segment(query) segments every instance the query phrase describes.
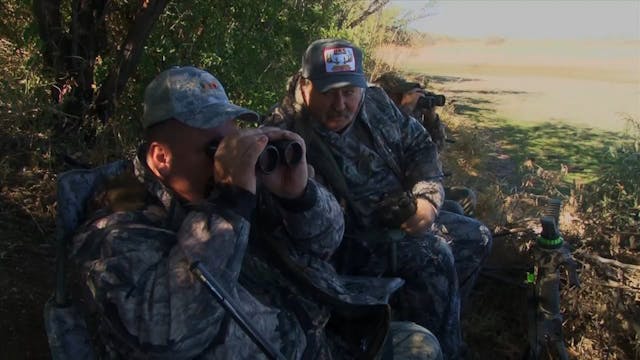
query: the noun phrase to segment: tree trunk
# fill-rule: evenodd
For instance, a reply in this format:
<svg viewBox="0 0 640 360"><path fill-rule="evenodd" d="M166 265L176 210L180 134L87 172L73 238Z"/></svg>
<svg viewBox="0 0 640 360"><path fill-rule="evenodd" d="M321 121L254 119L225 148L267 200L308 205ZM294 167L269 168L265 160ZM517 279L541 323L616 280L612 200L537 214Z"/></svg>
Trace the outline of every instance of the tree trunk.
<svg viewBox="0 0 640 360"><path fill-rule="evenodd" d="M56 127L56 132L65 132L82 126L85 116L90 105L93 101L94 89L94 67L97 53L105 47L106 37L104 23L107 0L72 0L71 22L66 26L62 23L61 0L33 0L33 11L38 27L40 37L43 41L43 47L42 51L44 62L53 72L55 83L51 89L51 101L61 107L60 123Z"/></svg>
<svg viewBox="0 0 640 360"><path fill-rule="evenodd" d="M129 78L136 67L144 50L144 44L150 33L156 20L163 12L168 0L146 0L142 8L136 16L133 24L130 28L128 33L116 56L116 61L105 80L101 85L98 95L95 101L95 109L96 115L104 124L108 121L116 107L118 97L119 97L124 89Z"/></svg>

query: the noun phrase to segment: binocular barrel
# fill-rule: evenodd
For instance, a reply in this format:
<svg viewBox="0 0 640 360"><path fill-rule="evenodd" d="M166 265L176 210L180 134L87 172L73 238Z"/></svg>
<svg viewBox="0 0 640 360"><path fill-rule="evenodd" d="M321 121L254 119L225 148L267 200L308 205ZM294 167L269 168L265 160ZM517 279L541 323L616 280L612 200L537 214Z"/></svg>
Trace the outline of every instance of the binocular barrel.
<svg viewBox="0 0 640 360"><path fill-rule="evenodd" d="M417 108L424 108L422 109L432 108L436 106L444 106L446 102L446 99L444 95L428 93L424 96L420 97L416 105Z"/></svg>
<svg viewBox="0 0 640 360"><path fill-rule="evenodd" d="M278 141L269 142L263 151L260 155L256 164L256 169L265 174L268 174L275 170L279 164L292 167L298 164L302 158L302 147L298 142L290 140L276 140Z"/></svg>
<svg viewBox="0 0 640 360"><path fill-rule="evenodd" d="M258 158L256 165L256 170L266 174L268 174L275 170L279 164L291 167L296 165L301 161L303 152L302 146L298 142L291 140L276 140L278 141L269 142ZM206 153L213 159L219 143L213 141L206 149Z"/></svg>

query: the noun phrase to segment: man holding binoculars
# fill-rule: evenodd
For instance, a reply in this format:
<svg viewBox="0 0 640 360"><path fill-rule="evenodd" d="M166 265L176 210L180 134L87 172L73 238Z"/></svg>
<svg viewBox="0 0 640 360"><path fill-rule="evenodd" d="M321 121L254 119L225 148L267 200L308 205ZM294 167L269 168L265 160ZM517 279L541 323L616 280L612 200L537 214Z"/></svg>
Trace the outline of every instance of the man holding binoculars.
<svg viewBox="0 0 640 360"><path fill-rule="evenodd" d="M136 156L117 176L86 176L102 184L90 184L87 179L77 186L98 188L84 216L86 221L74 234L71 255L77 269L80 287L86 290L82 298L96 318L95 353L99 358L234 359L326 359L374 358L391 349L396 359L442 359L442 354L435 336L413 323L390 323L387 301L390 293L403 284L399 278L341 278L326 261L341 243L344 226L343 215L335 198L308 177L305 142L294 132L268 127L239 130L234 120L258 121L258 114L230 103L221 83L210 73L194 67L174 67L158 75L146 88L142 121L146 137ZM207 289L229 297L216 302ZM223 289L212 289L210 277ZM64 203L82 203L81 199Z"/></svg>

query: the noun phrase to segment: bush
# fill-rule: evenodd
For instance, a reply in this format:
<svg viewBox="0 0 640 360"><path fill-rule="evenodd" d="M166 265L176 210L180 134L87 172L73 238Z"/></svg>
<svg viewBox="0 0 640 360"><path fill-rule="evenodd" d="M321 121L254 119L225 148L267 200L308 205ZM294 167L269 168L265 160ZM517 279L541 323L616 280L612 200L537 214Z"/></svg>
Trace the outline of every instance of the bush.
<svg viewBox="0 0 640 360"><path fill-rule="evenodd" d="M640 120L628 118L630 139L608 150L606 161L599 172L601 175L594 181L582 187L578 192L579 204L587 216L584 218L591 219L592 231L609 235L616 233L637 232L640 226Z"/></svg>

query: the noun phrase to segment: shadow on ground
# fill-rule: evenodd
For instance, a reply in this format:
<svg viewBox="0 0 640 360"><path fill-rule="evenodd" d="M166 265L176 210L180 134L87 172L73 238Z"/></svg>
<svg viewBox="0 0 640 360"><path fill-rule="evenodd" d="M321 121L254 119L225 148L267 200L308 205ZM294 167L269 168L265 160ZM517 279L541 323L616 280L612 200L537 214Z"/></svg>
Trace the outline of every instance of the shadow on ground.
<svg viewBox="0 0 640 360"><path fill-rule="evenodd" d="M2 339L2 357L6 359L46 359L50 358L43 322L42 312L44 304L53 292L53 276L55 258L53 247L49 242L54 227L51 220L32 214L19 204L0 195L0 215L2 232L0 240L0 287L4 290L0 296L0 339Z"/></svg>
<svg viewBox="0 0 640 360"><path fill-rule="evenodd" d="M521 180L531 173L543 178L546 171L556 174L562 196L568 195L575 182L593 181L604 172L610 161L610 149L633 139L618 133L568 125L558 122L527 124L519 123L512 119L500 118L492 108L492 101L470 93L461 92L452 101L453 111L464 118L456 136L462 139L451 146L456 160L468 162L475 157L482 157L483 166L478 166L482 181L476 181L472 174L463 178L462 186L468 181L479 193L491 193L486 198L497 199L496 188L504 189L505 194L519 194L535 196L549 195L545 188L525 188ZM637 330L629 329L629 324L638 321L637 287L621 289L607 286L610 282L635 283L619 275L621 270L593 260L594 249L589 247L586 240L570 234L563 234L568 244L578 250L574 255L583 268L579 270L583 286L579 289L562 288L561 297L565 340L571 359L627 359L638 358L640 344L637 339ZM470 305L463 315L465 339L478 359L522 359L528 348L527 327L527 292L531 290L523 285L527 269L533 266L530 254L514 244L532 244L537 236L529 226L524 234L494 238L493 253L473 292ZM467 137L477 142L485 142L483 149L464 144ZM486 222L489 218L484 209L495 210L489 206L478 210L479 218ZM624 262L623 258L608 252L600 255ZM610 240L606 238L607 250L611 248ZM460 151L465 145L469 152ZM517 222L525 215L515 217Z"/></svg>

